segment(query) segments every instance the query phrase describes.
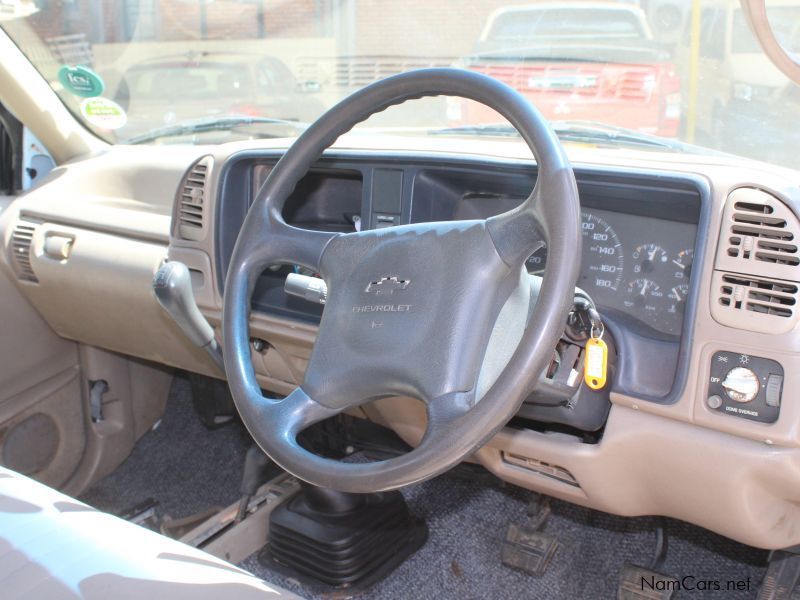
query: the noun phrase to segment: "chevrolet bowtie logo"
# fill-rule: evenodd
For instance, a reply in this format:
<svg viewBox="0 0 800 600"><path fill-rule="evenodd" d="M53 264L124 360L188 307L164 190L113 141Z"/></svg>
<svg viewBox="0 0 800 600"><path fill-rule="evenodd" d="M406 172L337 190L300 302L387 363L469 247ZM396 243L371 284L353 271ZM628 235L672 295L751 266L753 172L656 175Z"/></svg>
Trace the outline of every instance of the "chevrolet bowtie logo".
<svg viewBox="0 0 800 600"><path fill-rule="evenodd" d="M402 290L407 288L411 281L407 279L398 279L398 277L383 277L376 281L370 282L366 288L365 292L380 295L389 295L393 294L395 290Z"/></svg>

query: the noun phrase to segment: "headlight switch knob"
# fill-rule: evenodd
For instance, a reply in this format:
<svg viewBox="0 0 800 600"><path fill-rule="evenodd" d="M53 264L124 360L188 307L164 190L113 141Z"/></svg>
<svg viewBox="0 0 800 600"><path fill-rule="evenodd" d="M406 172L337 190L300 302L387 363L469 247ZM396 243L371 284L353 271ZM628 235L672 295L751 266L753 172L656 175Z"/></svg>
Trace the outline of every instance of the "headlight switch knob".
<svg viewBox="0 0 800 600"><path fill-rule="evenodd" d="M729 397L736 402L745 403L752 401L758 394L760 387L760 383L757 375L750 369L743 367L736 367L729 371L722 382L722 385Z"/></svg>

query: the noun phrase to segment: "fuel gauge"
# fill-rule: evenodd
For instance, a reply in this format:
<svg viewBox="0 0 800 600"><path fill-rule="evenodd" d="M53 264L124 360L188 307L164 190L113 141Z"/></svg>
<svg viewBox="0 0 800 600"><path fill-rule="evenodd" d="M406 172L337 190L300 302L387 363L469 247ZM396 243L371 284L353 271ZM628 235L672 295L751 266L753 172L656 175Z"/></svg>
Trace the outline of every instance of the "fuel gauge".
<svg viewBox="0 0 800 600"><path fill-rule="evenodd" d="M651 273L660 265L668 263L669 259L667 252L661 247L655 244L644 244L635 248L632 256L635 262L633 271L637 274L644 274Z"/></svg>

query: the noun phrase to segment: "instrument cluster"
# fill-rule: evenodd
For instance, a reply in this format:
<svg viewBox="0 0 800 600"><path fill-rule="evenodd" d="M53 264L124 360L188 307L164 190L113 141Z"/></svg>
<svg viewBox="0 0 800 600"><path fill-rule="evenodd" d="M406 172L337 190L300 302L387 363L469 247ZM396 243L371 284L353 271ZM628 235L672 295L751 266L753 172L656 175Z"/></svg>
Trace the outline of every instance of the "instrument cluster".
<svg viewBox="0 0 800 600"><path fill-rule="evenodd" d="M635 318L658 332L673 336L680 335L682 328L691 272L696 230L695 224L596 209L587 209L582 212L582 267L577 285L591 295L599 309L615 309ZM542 248L528 259L528 270L533 273L542 272L546 264L546 248Z"/></svg>

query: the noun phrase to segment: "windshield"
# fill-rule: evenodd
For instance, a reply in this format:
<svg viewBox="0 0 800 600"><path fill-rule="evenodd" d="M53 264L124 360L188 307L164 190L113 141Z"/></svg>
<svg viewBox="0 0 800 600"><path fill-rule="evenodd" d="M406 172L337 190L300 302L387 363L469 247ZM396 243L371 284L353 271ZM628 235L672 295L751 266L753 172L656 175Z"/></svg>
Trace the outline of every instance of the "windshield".
<svg viewBox="0 0 800 600"><path fill-rule="evenodd" d="M173 102L218 99L227 101L252 98L253 85L245 69L237 65L211 64L195 64L185 63L164 63L132 68L125 78L125 90L118 90L117 99L124 97L129 101L131 97L137 100L159 100L168 99Z"/></svg>
<svg viewBox="0 0 800 600"><path fill-rule="evenodd" d="M737 0L663 0L643 2L520 2L509 0L446 0L442 1L268 0L0 0L0 24L75 116L95 134L114 144L195 144L270 137L292 137L346 95L380 78L420 67L453 66L487 74L515 87L553 122L564 143L673 152L721 151L799 168L796 126L800 112L800 94L762 53L742 16ZM489 136L513 140L499 114L467 100L436 98L407 103L378 114L360 127L360 134L437 135ZM768 0L780 39L796 49L800 39L800 0Z"/></svg>

